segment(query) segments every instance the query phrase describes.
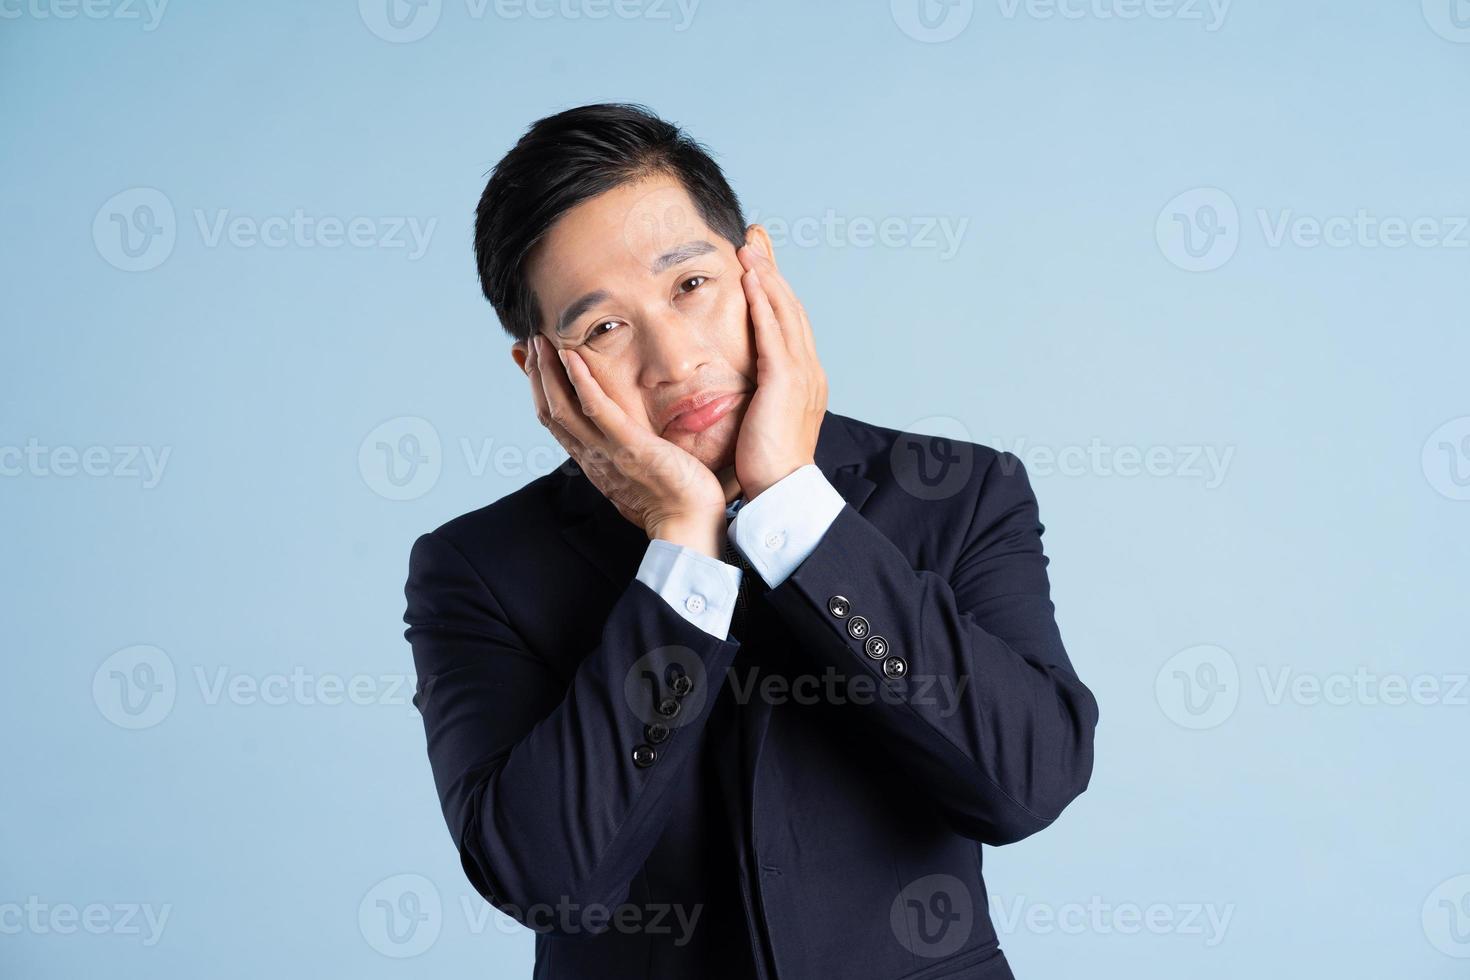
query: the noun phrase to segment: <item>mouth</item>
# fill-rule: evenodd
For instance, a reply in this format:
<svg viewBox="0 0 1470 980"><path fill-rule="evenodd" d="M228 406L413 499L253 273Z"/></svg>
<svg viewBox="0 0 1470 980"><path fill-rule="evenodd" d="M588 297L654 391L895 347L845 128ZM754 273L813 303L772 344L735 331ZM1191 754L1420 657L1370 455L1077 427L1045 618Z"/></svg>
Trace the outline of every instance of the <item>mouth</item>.
<svg viewBox="0 0 1470 980"><path fill-rule="evenodd" d="M704 392L676 403L673 407L674 413L664 425L660 434L667 437L680 433L698 433L712 426L736 407L744 396L745 392Z"/></svg>

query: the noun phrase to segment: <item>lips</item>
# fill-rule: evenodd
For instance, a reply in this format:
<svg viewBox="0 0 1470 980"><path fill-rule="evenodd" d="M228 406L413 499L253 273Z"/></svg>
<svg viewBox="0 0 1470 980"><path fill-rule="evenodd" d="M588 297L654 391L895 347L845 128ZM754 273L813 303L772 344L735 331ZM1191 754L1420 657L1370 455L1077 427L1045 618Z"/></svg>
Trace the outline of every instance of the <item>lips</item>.
<svg viewBox="0 0 1470 980"><path fill-rule="evenodd" d="M682 432L696 433L708 428L731 411L744 396L744 392L722 392L710 391L697 394L676 402L670 408L660 433L666 436Z"/></svg>

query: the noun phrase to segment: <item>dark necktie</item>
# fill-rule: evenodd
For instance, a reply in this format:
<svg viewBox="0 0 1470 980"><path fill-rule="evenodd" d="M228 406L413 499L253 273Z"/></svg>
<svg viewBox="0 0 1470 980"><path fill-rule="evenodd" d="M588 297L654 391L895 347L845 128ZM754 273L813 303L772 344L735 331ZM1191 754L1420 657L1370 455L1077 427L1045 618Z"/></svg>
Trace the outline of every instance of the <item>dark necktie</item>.
<svg viewBox="0 0 1470 980"><path fill-rule="evenodd" d="M758 574L737 550L727 534L722 557L725 562L741 569L741 579L737 594L735 610L731 621L731 632L738 638L743 637L752 587L752 578Z"/></svg>

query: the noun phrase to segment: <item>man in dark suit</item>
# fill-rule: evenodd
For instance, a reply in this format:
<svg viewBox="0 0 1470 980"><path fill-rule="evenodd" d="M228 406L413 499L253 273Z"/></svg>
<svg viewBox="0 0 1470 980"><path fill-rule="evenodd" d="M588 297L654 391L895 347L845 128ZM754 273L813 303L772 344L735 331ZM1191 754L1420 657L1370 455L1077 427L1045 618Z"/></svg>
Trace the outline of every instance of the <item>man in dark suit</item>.
<svg viewBox="0 0 1470 980"><path fill-rule="evenodd" d="M530 382L536 413L571 457L561 468L418 539L411 555L406 616L435 786L466 875L486 901L536 931L536 978L1010 978L988 915L980 845L1015 842L1049 825L1091 779L1097 703L1073 671L1054 621L1036 501L1018 458L980 446L895 431L832 413L807 314L778 270L766 230L749 225L714 161L676 128L637 106L595 104L538 121L494 169L477 211L476 248L482 285Z"/></svg>

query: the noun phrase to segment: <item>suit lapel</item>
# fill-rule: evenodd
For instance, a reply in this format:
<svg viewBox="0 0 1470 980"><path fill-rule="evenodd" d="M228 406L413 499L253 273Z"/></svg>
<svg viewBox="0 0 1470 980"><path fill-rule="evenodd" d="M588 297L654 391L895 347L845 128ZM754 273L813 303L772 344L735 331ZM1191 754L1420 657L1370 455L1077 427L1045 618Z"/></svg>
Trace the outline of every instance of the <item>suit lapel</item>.
<svg viewBox="0 0 1470 980"><path fill-rule="evenodd" d="M623 588L634 578L648 544L647 534L620 514L615 507L590 481L570 457L561 467L565 477L560 493L559 505L563 524L561 532L567 543L601 571L616 587Z"/></svg>

